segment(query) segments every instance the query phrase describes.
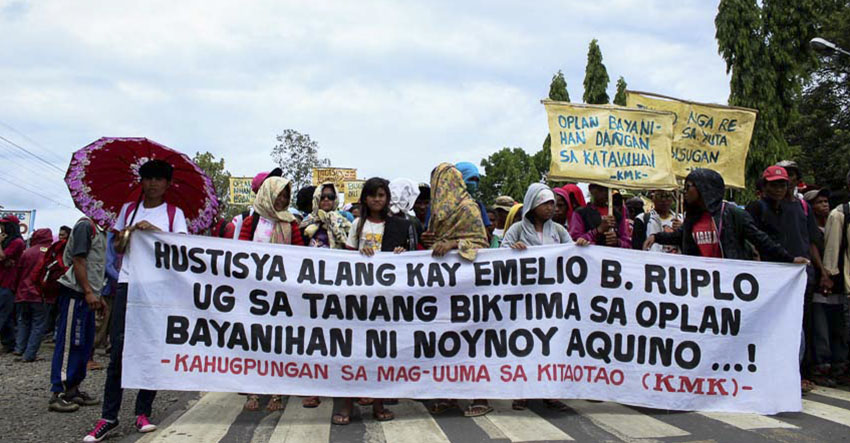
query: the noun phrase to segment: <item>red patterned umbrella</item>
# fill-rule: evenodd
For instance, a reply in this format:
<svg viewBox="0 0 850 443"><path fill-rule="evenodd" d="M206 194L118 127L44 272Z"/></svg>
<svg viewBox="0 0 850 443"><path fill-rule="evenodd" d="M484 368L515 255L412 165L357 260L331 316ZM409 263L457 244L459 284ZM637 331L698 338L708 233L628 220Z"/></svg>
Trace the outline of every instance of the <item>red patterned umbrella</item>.
<svg viewBox="0 0 850 443"><path fill-rule="evenodd" d="M86 146L73 154L65 179L77 208L85 214L104 226L112 227L123 204L130 201L138 201L141 194L139 167L150 160L157 159L170 163L174 167L172 183L165 196L167 202L182 209L186 218L188 229L191 233L199 233L209 227L217 213L219 205L213 183L206 173L185 155L146 138L120 138L104 137Z"/></svg>

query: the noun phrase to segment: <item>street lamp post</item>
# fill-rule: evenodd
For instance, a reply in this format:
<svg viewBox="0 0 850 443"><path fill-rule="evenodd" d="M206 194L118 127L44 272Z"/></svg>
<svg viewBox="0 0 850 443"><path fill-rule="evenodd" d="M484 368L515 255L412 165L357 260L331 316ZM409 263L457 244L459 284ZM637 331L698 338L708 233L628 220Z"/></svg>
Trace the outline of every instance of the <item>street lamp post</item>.
<svg viewBox="0 0 850 443"><path fill-rule="evenodd" d="M844 49L829 41L819 37L817 37L810 40L811 47L817 51L822 51L828 53L837 52L846 56L850 56L850 52Z"/></svg>

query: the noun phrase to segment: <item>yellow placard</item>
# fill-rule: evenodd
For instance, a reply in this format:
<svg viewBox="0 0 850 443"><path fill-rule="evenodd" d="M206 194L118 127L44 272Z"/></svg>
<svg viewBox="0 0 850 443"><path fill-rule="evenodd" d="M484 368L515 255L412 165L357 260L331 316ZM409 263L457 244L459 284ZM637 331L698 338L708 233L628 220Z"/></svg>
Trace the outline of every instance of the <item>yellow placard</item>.
<svg viewBox="0 0 850 443"><path fill-rule="evenodd" d="M355 168L336 168L330 167L328 168L313 168L312 173L312 183L315 187L321 183L330 182L334 183L335 187L339 190L343 189L344 182L357 179Z"/></svg>
<svg viewBox="0 0 850 443"><path fill-rule="evenodd" d="M549 179L581 181L619 188L634 189L672 189L676 187L669 154L672 140L673 113L632 109L615 106L576 104L544 100L543 103L547 111L551 140L551 158Z"/></svg>
<svg viewBox="0 0 850 443"><path fill-rule="evenodd" d="M344 200L345 204L353 203L357 203L359 201L365 180L350 180L344 182L344 188L345 196Z"/></svg>
<svg viewBox="0 0 850 443"><path fill-rule="evenodd" d="M627 105L630 107L673 112L676 116L673 126L672 156L674 173L680 178L685 178L693 168L706 168L714 170L721 174L727 187L745 188L745 166L750 142L758 111L752 109L709 104L695 103L650 93L634 91L627 91Z"/></svg>
<svg viewBox="0 0 850 443"><path fill-rule="evenodd" d="M251 188L252 178L250 177L230 177L229 182L229 203L235 205L251 205L254 199L254 195Z"/></svg>

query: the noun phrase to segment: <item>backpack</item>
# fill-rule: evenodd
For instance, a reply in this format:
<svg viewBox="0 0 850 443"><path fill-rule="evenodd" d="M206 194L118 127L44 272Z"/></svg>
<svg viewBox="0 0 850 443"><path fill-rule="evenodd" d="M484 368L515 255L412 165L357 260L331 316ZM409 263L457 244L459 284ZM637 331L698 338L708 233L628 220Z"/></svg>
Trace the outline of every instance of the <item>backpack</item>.
<svg viewBox="0 0 850 443"><path fill-rule="evenodd" d="M124 227L126 228L135 221L135 217L138 207L138 202L131 202L128 206L125 213L124 222ZM168 232L173 232L173 226L177 207L171 204L166 202L166 206L169 223ZM130 216L132 211L132 217Z"/></svg>
<svg viewBox="0 0 850 443"><path fill-rule="evenodd" d="M67 239L57 241L50 246L32 272L31 279L34 284L39 290L45 300L52 300L59 296L60 285L58 281L70 268L70 264L65 264L63 258L67 242ZM91 237L93 241L97 234L95 223L89 219L92 229Z"/></svg>

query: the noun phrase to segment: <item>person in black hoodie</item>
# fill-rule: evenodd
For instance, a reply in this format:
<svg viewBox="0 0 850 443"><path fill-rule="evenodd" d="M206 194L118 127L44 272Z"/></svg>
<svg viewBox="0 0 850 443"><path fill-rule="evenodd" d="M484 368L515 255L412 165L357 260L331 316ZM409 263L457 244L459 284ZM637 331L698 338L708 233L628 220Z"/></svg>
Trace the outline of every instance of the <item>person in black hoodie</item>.
<svg viewBox="0 0 850 443"><path fill-rule="evenodd" d="M809 264L808 258L794 257L762 231L757 228L752 219L745 211L722 200L725 186L722 176L713 170L697 168L687 176L685 183L685 204L687 212L684 223L678 230L669 233L661 232L648 236L643 249L647 249L655 243L680 246L683 254L695 256L749 260L753 258L745 242L749 241L761 255L773 257L775 261L802 264Z"/></svg>

